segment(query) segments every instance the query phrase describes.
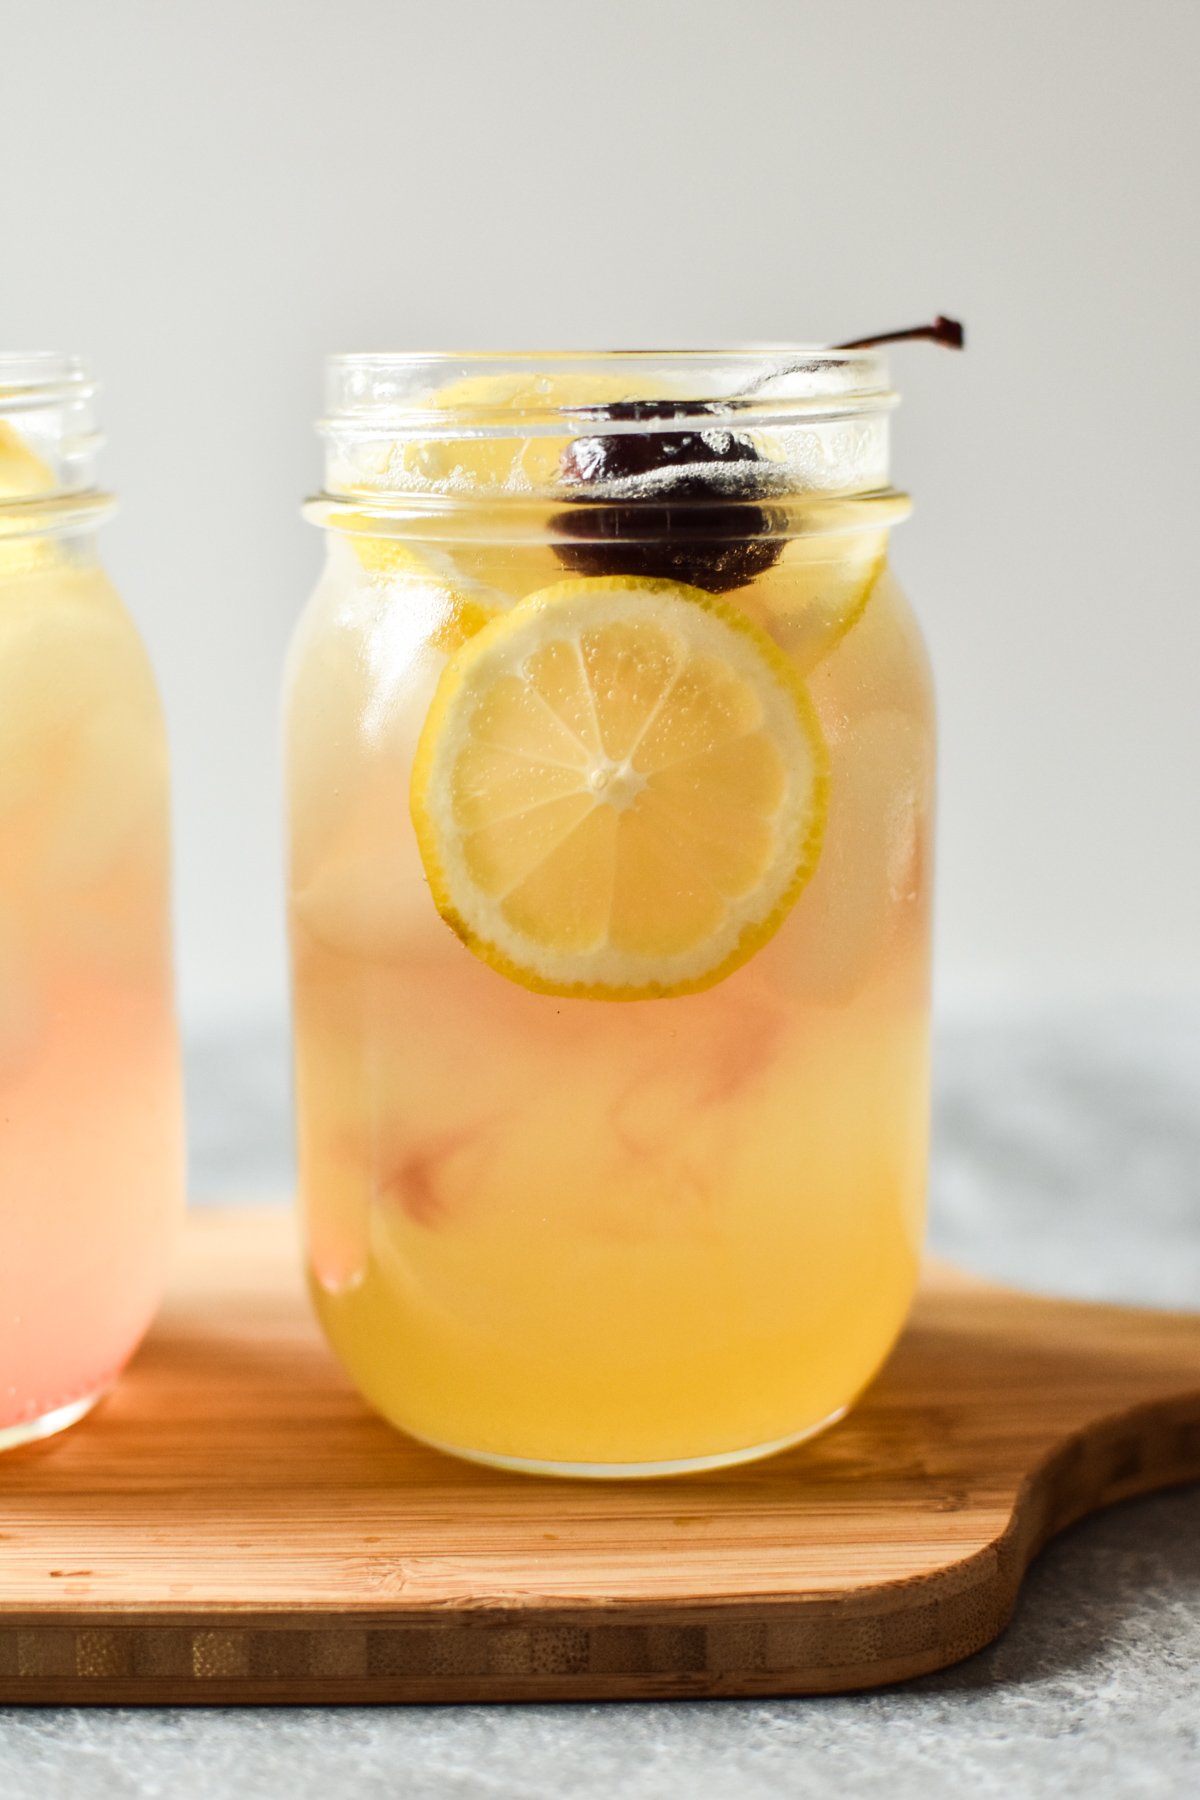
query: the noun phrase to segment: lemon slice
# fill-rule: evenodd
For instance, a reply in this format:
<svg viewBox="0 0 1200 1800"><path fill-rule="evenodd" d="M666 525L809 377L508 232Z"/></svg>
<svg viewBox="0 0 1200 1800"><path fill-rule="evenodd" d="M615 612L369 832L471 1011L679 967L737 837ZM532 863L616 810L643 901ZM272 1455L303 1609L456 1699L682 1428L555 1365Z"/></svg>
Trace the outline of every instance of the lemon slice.
<svg viewBox="0 0 1200 1800"><path fill-rule="evenodd" d="M411 442L404 451L404 467L429 481L473 490L542 491L555 483L562 451L571 440L569 436L503 434L492 437L471 434L459 439L439 439ZM428 396L427 407L444 411L483 408L516 414L553 408L599 406L634 397L627 378L585 371L564 375L524 374L467 376L443 386Z"/></svg>
<svg viewBox="0 0 1200 1800"><path fill-rule="evenodd" d="M788 544L781 560L755 582L748 592L757 618L777 641L803 675L825 659L861 618L886 563L887 531L872 529L798 536Z"/></svg>
<svg viewBox="0 0 1200 1800"><path fill-rule="evenodd" d="M369 574L409 592L398 595L401 602L419 595L424 613L431 613L430 640L434 648L448 654L458 649L500 610L499 597L467 581L447 558L440 557L434 546L422 545L420 549L405 539L372 531L368 515L349 512L338 521L358 563Z"/></svg>
<svg viewBox="0 0 1200 1800"><path fill-rule="evenodd" d="M57 485L52 470L11 426L0 419L0 502L37 498L52 493ZM57 554L52 540L44 536L23 535L6 540L0 537L0 575L6 576L26 574L57 560Z"/></svg>
<svg viewBox="0 0 1200 1800"><path fill-rule="evenodd" d="M52 472L48 466L13 428L0 419L0 500L20 499L52 492L56 485Z"/></svg>
<svg viewBox="0 0 1200 1800"><path fill-rule="evenodd" d="M412 815L427 876L440 914L474 953L509 978L535 991L614 1001L675 995L710 987L744 962L776 931L816 867L826 810L825 748L806 689L770 638L735 609L698 590L665 581L613 577L561 582L532 596L485 627L446 664L418 745L412 781Z"/></svg>
<svg viewBox="0 0 1200 1800"><path fill-rule="evenodd" d="M570 435L522 435L516 430L491 437L475 435L459 439L414 441L404 448L404 468L424 480L480 496L548 493L557 483L562 455L572 441ZM601 406L638 397L627 378L583 370L562 374L470 375L435 390L425 403L432 409L494 409L499 415L566 407ZM550 542L536 536L510 543L463 539L453 547L453 561L463 578L495 592L505 605L561 578L563 569Z"/></svg>

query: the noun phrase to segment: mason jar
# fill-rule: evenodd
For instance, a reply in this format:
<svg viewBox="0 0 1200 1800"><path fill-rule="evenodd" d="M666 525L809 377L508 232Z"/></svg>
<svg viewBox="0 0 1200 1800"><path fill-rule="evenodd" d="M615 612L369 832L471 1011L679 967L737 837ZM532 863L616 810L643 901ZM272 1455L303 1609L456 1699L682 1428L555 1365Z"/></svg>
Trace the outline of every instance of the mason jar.
<svg viewBox="0 0 1200 1800"><path fill-rule="evenodd" d="M367 1400L393 1423L436 1447L489 1463L555 1474L641 1476L737 1463L791 1445L837 1420L879 1368L902 1324L917 1280L926 1176L929 911L933 728L929 672L917 627L886 563L889 530L909 509L888 481L889 377L879 352L769 352L336 357L329 367L324 490L306 510L325 531L325 565L294 642L287 678L290 903L302 1206L313 1297L328 1338Z"/></svg>
<svg viewBox="0 0 1200 1800"><path fill-rule="evenodd" d="M150 665L133 625L98 560L95 535L113 504L95 485L94 387L75 358L0 355L0 1449L46 1435L75 1421L109 1388L144 1333L162 1291L168 1248L182 1202L182 1104L168 925L168 779L164 728Z"/></svg>

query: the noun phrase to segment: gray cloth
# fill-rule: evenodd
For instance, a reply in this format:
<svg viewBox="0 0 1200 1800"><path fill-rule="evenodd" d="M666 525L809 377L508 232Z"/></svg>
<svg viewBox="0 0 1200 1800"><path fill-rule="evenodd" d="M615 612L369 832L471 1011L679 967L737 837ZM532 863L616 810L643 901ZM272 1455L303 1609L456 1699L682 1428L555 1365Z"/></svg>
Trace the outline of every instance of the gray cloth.
<svg viewBox="0 0 1200 1800"><path fill-rule="evenodd" d="M955 1669L878 1694L822 1699L641 1705L242 1711L0 1711L0 1792L6 1800L144 1800L206 1794L249 1800L377 1800L558 1800L806 1800L834 1792L870 1800L1061 1796L1061 1800L1189 1795L1200 1789L1200 1488L1130 1503L1078 1527L1053 1544L1029 1576L1016 1622L997 1644ZM1194 1308L1200 1300L1200 1007L1177 1004L957 1020L938 1034L932 1247L965 1265L1042 1290ZM197 1040L189 1057L194 1191L211 1199L285 1192L291 1177L284 1033L266 1029Z"/></svg>

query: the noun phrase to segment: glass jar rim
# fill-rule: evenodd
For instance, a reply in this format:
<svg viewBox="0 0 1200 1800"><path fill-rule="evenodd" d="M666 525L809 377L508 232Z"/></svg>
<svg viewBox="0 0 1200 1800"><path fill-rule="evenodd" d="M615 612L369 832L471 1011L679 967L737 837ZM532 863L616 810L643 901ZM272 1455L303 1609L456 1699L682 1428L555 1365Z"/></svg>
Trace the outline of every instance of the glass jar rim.
<svg viewBox="0 0 1200 1800"><path fill-rule="evenodd" d="M564 422L588 423L621 399L621 382L628 382L630 407L653 397L672 402L669 414L604 420L606 430L680 429L691 416L711 419L712 410L750 424L838 418L890 409L898 400L890 384L886 356L877 349L840 349L816 345L776 344L715 349L596 351L450 351L338 353L326 361L326 413L317 428L324 434L386 429L400 437L529 436L560 430ZM569 398L569 382L585 385L589 375L605 388L605 398ZM488 396L479 383L509 383L507 397Z"/></svg>
<svg viewBox="0 0 1200 1800"><path fill-rule="evenodd" d="M581 501L620 505L622 512L600 523L604 529L625 532L631 509L643 515L647 530L660 507L759 505L764 496L879 495L888 490L888 424L896 396L889 385L887 359L878 348L846 349L792 344L705 350L357 353L332 356L326 364L326 415L317 425L326 447L321 517L328 503L411 512L504 512L506 531L516 529L518 508ZM598 458L592 453L572 469L571 441L628 436L663 439L661 457Z"/></svg>

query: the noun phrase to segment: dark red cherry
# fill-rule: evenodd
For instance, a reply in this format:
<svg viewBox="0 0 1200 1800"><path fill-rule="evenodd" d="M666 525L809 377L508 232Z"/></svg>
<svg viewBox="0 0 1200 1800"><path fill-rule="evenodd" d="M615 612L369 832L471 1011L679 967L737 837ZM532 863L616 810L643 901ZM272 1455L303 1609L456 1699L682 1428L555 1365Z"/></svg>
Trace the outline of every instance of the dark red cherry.
<svg viewBox="0 0 1200 1800"><path fill-rule="evenodd" d="M603 432L574 439L561 457L559 479L564 486L584 486L597 491L555 516L551 525L569 540L555 544L555 554L565 567L587 576L616 575L670 579L720 594L743 586L770 567L782 553L783 538L772 534L772 516L759 502L767 497L766 467L751 440L721 422L708 429ZM703 413L718 417L717 407L659 401L619 402L598 411L598 423L650 421Z"/></svg>

